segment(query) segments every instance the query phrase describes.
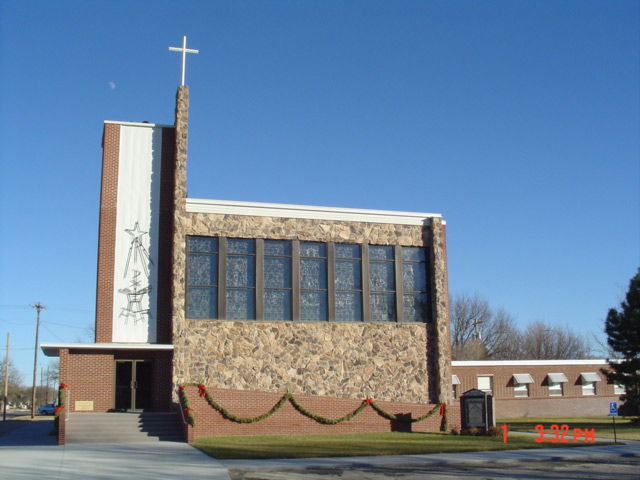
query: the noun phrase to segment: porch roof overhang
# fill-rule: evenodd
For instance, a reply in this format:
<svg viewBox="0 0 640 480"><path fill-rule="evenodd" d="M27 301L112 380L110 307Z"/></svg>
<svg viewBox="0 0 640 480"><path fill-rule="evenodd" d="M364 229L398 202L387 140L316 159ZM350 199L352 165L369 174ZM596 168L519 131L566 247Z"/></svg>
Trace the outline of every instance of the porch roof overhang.
<svg viewBox="0 0 640 480"><path fill-rule="evenodd" d="M41 343L40 346L45 355L51 357L58 357L60 349L91 350L115 350L146 351L172 351L175 347L171 344L160 344L138 343Z"/></svg>

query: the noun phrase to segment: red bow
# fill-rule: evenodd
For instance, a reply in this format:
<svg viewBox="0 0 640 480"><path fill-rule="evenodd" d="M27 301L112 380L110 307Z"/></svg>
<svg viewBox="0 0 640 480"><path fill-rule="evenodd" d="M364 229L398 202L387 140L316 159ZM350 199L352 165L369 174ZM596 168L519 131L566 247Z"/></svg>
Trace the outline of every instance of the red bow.
<svg viewBox="0 0 640 480"><path fill-rule="evenodd" d="M444 415L446 406L445 403L441 403L440 406L440 415Z"/></svg>
<svg viewBox="0 0 640 480"><path fill-rule="evenodd" d="M186 386L182 385L180 387L179 385L179 390L181 391L185 389L185 387Z"/></svg>
<svg viewBox="0 0 640 480"><path fill-rule="evenodd" d="M65 407L63 406L58 406L55 412L54 411L54 415L58 415L60 411Z"/></svg>
<svg viewBox="0 0 640 480"><path fill-rule="evenodd" d="M368 405L370 405L372 402L372 398L368 398L365 400Z"/></svg>
<svg viewBox="0 0 640 480"><path fill-rule="evenodd" d="M68 386L65 384L61 384L59 388L62 389L66 388Z"/></svg>
<svg viewBox="0 0 640 480"><path fill-rule="evenodd" d="M186 408L186 413L188 414L194 410L192 408L188 408L187 410Z"/></svg>
<svg viewBox="0 0 640 480"><path fill-rule="evenodd" d="M201 397L204 397L205 395L205 389L204 385L198 385L199 393Z"/></svg>

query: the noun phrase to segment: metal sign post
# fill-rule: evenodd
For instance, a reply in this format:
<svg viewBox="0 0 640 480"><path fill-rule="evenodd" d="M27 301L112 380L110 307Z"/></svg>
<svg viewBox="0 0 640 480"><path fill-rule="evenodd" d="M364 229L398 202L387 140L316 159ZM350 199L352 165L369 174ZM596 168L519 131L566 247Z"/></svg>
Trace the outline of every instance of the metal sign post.
<svg viewBox="0 0 640 480"><path fill-rule="evenodd" d="M609 414L612 418L613 425L614 439L614 444L617 444L617 440L615 424L615 417L619 415L618 414L617 403L615 402L610 402L609 405Z"/></svg>

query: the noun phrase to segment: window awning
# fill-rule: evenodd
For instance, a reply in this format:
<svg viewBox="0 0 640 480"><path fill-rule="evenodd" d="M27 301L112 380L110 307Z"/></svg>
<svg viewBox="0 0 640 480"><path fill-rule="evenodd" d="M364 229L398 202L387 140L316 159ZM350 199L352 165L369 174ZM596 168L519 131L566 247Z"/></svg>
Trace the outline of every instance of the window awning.
<svg viewBox="0 0 640 480"><path fill-rule="evenodd" d="M452 385L460 385L461 383L457 375L453 374L452 377Z"/></svg>
<svg viewBox="0 0 640 480"><path fill-rule="evenodd" d="M586 382L597 382L601 381L601 379L597 373L593 372L589 372L585 373L581 373L581 378L583 383Z"/></svg>
<svg viewBox="0 0 640 480"><path fill-rule="evenodd" d="M515 383L519 384L523 384L534 383L534 381L530 374L513 374L514 382Z"/></svg>
<svg viewBox="0 0 640 480"><path fill-rule="evenodd" d="M568 380L566 376L562 373L548 373L548 378L550 382L555 383L568 383Z"/></svg>

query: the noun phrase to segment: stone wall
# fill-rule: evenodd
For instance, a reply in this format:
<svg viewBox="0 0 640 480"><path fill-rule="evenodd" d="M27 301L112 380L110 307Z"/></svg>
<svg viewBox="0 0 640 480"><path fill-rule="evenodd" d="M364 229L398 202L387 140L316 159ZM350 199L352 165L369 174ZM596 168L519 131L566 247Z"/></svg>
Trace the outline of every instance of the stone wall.
<svg viewBox="0 0 640 480"><path fill-rule="evenodd" d="M210 387L273 392L287 392L344 398L361 398L373 397L380 400L428 403L426 344L426 324L395 324L323 322L195 321L188 321L180 337L176 339L174 355L176 382L181 383L201 383Z"/></svg>

